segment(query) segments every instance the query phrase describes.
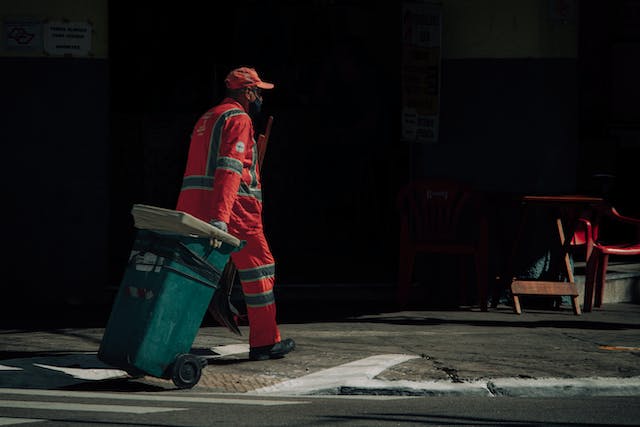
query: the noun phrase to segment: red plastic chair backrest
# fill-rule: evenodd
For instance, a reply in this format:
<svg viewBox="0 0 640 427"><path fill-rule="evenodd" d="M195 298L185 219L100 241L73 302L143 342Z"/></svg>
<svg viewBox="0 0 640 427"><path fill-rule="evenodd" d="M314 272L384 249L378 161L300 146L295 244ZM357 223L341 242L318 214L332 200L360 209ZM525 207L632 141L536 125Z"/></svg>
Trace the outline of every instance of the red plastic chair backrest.
<svg viewBox="0 0 640 427"><path fill-rule="evenodd" d="M404 231L408 234L411 240L422 242L451 242L461 240L463 229L461 222L463 212L469 205L472 200L472 192L468 187L461 183L445 180L422 180L411 182L399 192L398 205L402 219Z"/></svg>

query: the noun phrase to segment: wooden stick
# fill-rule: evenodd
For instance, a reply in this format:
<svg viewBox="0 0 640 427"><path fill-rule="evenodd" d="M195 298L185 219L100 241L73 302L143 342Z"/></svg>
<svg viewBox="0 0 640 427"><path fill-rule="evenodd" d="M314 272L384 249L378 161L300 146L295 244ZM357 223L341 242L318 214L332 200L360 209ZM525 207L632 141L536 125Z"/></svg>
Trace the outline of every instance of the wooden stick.
<svg viewBox="0 0 640 427"><path fill-rule="evenodd" d="M273 120L273 116L269 116L266 127L265 133L259 135L257 143L258 147L258 154L259 152L258 163L259 167L262 167L263 161L271 131Z"/></svg>

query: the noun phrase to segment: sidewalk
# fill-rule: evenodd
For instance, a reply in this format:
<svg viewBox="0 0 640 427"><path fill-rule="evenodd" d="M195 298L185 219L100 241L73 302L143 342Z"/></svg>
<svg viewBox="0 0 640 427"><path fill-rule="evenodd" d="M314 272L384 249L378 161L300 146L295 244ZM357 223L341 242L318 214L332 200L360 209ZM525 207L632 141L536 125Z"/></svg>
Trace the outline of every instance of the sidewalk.
<svg viewBox="0 0 640 427"><path fill-rule="evenodd" d="M282 336L296 339L298 348L284 359L261 362L248 362L247 327L242 327L243 336L239 337L221 327L203 324L193 345L193 351L208 358L209 362L193 392L235 392L265 394L397 394L422 395L465 394L526 396L603 395L640 395L640 304L607 304L591 313L575 316L568 307L555 311L523 308L523 315L515 315L510 307L502 306L485 313L475 310L380 312L325 321L314 319L289 320L281 323ZM100 327L57 329L0 329L0 388L65 388L89 390L162 390L175 388L171 382L151 377L122 379L123 373L99 362L95 356L104 330Z"/></svg>

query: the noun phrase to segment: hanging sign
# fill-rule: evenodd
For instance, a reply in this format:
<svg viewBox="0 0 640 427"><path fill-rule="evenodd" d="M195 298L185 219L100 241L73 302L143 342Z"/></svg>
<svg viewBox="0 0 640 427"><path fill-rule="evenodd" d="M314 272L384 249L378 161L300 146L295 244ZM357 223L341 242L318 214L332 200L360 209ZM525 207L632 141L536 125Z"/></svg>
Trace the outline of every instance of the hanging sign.
<svg viewBox="0 0 640 427"><path fill-rule="evenodd" d="M92 28L91 24L87 22L75 22L51 21L44 24L43 28L44 48L46 54L64 56L90 56L91 52Z"/></svg>
<svg viewBox="0 0 640 427"><path fill-rule="evenodd" d="M403 42L402 59L402 136L404 140L409 141L433 143L438 140L439 109L440 105L441 41L441 6L421 1L404 1L403 6L403 17L402 38Z"/></svg>

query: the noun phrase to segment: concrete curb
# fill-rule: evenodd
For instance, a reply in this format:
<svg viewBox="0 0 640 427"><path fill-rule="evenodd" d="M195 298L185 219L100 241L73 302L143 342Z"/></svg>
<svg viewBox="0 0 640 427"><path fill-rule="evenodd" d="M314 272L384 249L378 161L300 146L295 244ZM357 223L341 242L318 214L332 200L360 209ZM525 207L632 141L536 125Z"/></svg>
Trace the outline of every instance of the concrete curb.
<svg viewBox="0 0 640 427"><path fill-rule="evenodd" d="M613 377L595 377L591 378L550 378L530 379L512 378L494 379L487 382L487 386L493 395L498 396L523 397L553 397L606 396L640 396L640 377L619 378Z"/></svg>
<svg viewBox="0 0 640 427"><path fill-rule="evenodd" d="M342 385L324 388L299 390L275 387L247 393L251 394L289 396L356 395L409 396L467 396L490 397L567 397L622 396L640 396L640 377L622 378L610 378L595 377L593 378L547 378L533 379L511 378L499 378L488 380L465 382L427 381L423 382L411 381L385 381L373 379L362 379L347 381Z"/></svg>

